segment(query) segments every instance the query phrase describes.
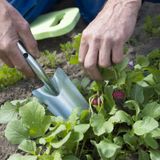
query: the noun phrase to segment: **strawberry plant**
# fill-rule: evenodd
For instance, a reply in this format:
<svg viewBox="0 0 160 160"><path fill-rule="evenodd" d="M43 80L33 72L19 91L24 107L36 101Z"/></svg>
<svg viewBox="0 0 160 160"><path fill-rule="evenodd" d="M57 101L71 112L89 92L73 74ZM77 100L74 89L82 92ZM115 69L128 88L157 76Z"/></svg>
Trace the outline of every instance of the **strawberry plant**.
<svg viewBox="0 0 160 160"><path fill-rule="evenodd" d="M155 50L147 56L138 55L132 64L127 57L121 63L106 69L102 69L101 72L106 80L99 82L94 81L92 82L85 78L79 83L77 82L79 88L88 100L89 104L88 110L84 110L79 115L75 110L67 120L64 120L60 117L55 117L49 113L45 109L35 98L22 101L7 102L1 107L0 114L0 123L7 123L5 134L6 138L13 144L18 144L18 149L24 153L19 152L10 156L9 160L27 159L28 160L96 160L100 159L105 160L120 160L129 159L131 160L135 158L141 160L156 160L160 159L160 129L159 125L160 121L160 57L159 50Z"/></svg>

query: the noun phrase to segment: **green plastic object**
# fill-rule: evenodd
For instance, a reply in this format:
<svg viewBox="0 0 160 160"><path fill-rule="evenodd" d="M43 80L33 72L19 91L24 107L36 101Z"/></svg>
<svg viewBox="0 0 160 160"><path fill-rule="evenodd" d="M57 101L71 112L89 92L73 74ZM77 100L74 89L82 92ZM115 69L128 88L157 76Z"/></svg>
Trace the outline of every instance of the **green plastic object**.
<svg viewBox="0 0 160 160"><path fill-rule="evenodd" d="M42 15L35 20L31 25L31 31L35 39L38 40L54 37L57 37L65 34L69 32L74 28L78 21L80 17L80 13L78 8L69 8L63 10L52 12Z"/></svg>

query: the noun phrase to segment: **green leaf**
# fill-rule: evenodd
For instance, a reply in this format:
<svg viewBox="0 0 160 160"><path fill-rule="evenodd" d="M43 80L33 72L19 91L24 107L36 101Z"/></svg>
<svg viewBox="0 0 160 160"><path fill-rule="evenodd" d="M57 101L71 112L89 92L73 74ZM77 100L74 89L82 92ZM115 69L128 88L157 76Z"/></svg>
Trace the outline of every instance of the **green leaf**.
<svg viewBox="0 0 160 160"><path fill-rule="evenodd" d="M131 91L131 96L132 100L134 100L141 104L144 102L144 98L143 89L141 86L137 85L135 85Z"/></svg>
<svg viewBox="0 0 160 160"><path fill-rule="evenodd" d="M78 143L84 139L84 134L80 132L78 132L72 131L70 136L68 140L65 144L65 148L66 148L68 152L73 152L75 149L77 145L78 144L80 144Z"/></svg>
<svg viewBox="0 0 160 160"><path fill-rule="evenodd" d="M111 86L106 86L105 88L104 95L105 100L106 98L106 102L107 110L108 108L111 109L115 106L115 102L112 95L113 91L113 87Z"/></svg>
<svg viewBox="0 0 160 160"><path fill-rule="evenodd" d="M86 155L86 159L89 160L93 160L93 159L91 155Z"/></svg>
<svg viewBox="0 0 160 160"><path fill-rule="evenodd" d="M159 96L160 94L160 82L158 85L157 83L154 87L154 89Z"/></svg>
<svg viewBox="0 0 160 160"><path fill-rule="evenodd" d="M143 80L144 76L142 72L140 71L133 71L129 73L128 74L128 81L131 82L136 83Z"/></svg>
<svg viewBox="0 0 160 160"><path fill-rule="evenodd" d="M97 149L100 156L103 160L108 160L108 158L111 158L115 156L117 152L120 148L121 147L113 143L108 141L108 140L105 139L99 142L101 143L98 144L94 141L91 142L95 145L95 146Z"/></svg>
<svg viewBox="0 0 160 160"><path fill-rule="evenodd" d="M152 35L153 22L151 16L147 16L145 19L144 28L145 32L146 32L150 35Z"/></svg>
<svg viewBox="0 0 160 160"><path fill-rule="evenodd" d="M82 87L85 88L88 86L91 81L90 79L85 77L85 78L82 79L81 84Z"/></svg>
<svg viewBox="0 0 160 160"><path fill-rule="evenodd" d="M35 156L26 156L28 155L23 156L19 154L14 154L10 156L8 160L37 160L37 157Z"/></svg>
<svg viewBox="0 0 160 160"><path fill-rule="evenodd" d="M93 81L90 86L90 89L94 91L99 91L100 90L99 83L95 81Z"/></svg>
<svg viewBox="0 0 160 160"><path fill-rule="evenodd" d="M140 112L140 108L138 104L135 100L129 100L125 102L125 107L126 107L132 110L135 110L136 116L136 120Z"/></svg>
<svg viewBox="0 0 160 160"><path fill-rule="evenodd" d="M71 55L69 62L70 64L75 65L79 63L78 59L78 55Z"/></svg>
<svg viewBox="0 0 160 160"><path fill-rule="evenodd" d="M69 141L66 143L70 146L71 146L71 142L72 144L80 141L83 140L84 136L84 135L88 130L90 127L90 125L88 124L78 124L80 125L76 125L74 128L73 132L71 134Z"/></svg>
<svg viewBox="0 0 160 160"><path fill-rule="evenodd" d="M144 82L144 78L142 81L137 82L138 85L144 88L147 87L149 87L149 85L145 80ZM145 93L144 92L144 94L145 94Z"/></svg>
<svg viewBox="0 0 160 160"><path fill-rule="evenodd" d="M42 155L38 157L38 160L56 160L53 155ZM59 160L63 160L61 159L56 159Z"/></svg>
<svg viewBox="0 0 160 160"><path fill-rule="evenodd" d="M62 159L65 160L80 160L80 159L73 155L69 155L67 156L66 156ZM57 158L57 160L58 160L58 159Z"/></svg>
<svg viewBox="0 0 160 160"><path fill-rule="evenodd" d="M70 127L74 127L77 123L78 118L79 120L78 111L76 108L75 110L73 110L71 115L69 117L67 122L72 126Z"/></svg>
<svg viewBox="0 0 160 160"><path fill-rule="evenodd" d="M7 102L5 104L1 106L0 113L0 123L7 123L14 120L17 120L18 114L18 106L11 104L13 103Z"/></svg>
<svg viewBox="0 0 160 160"><path fill-rule="evenodd" d="M142 111L142 116L148 116L154 118L158 118L159 120L160 116L160 104L159 104L156 102L151 102L145 105L143 110Z"/></svg>
<svg viewBox="0 0 160 160"><path fill-rule="evenodd" d="M6 87L14 84L18 81L22 79L23 77L22 73L20 72L15 68L11 68L6 65L2 65L4 66L0 66L0 90Z"/></svg>
<svg viewBox="0 0 160 160"><path fill-rule="evenodd" d="M82 34L80 33L78 34L72 38L73 47L77 53L78 55L80 45L81 39Z"/></svg>
<svg viewBox="0 0 160 160"><path fill-rule="evenodd" d="M148 70L153 76L153 80L151 81L155 80L154 81L153 85L155 83L159 83L160 81L160 70L155 68L156 67L149 67L145 69Z"/></svg>
<svg viewBox="0 0 160 160"><path fill-rule="evenodd" d="M124 145L124 142L122 137L120 136L116 137L114 137L113 142L118 145L120 146Z"/></svg>
<svg viewBox="0 0 160 160"><path fill-rule="evenodd" d="M150 74L148 75L142 80L146 82L150 85L155 85L156 84L154 80L153 74Z"/></svg>
<svg viewBox="0 0 160 160"><path fill-rule="evenodd" d="M123 71L119 73L119 76L117 81L116 84L118 86L124 85L126 82L127 75L125 71Z"/></svg>
<svg viewBox="0 0 160 160"><path fill-rule="evenodd" d="M149 61L147 57L142 55L138 55L137 57L136 55L136 63L142 66L143 67L147 67L149 65Z"/></svg>
<svg viewBox="0 0 160 160"><path fill-rule="evenodd" d="M25 107L20 108L20 112L19 112L22 119L22 122L29 128L29 132L30 136L34 138L38 137L43 136L48 129L51 123L51 117L49 116L45 116L45 111L43 106L35 100L31 101L25 105L23 106Z"/></svg>
<svg viewBox="0 0 160 160"><path fill-rule="evenodd" d="M69 139L71 135L71 132L69 132L64 138L58 141L54 141L50 143L53 148L59 148L63 146Z"/></svg>
<svg viewBox="0 0 160 160"><path fill-rule="evenodd" d="M151 160L160 160L160 151L156 150L151 150L150 152L150 156Z"/></svg>
<svg viewBox="0 0 160 160"><path fill-rule="evenodd" d="M150 160L149 154L145 151L141 150L139 150L138 153L138 160Z"/></svg>
<svg viewBox="0 0 160 160"><path fill-rule="evenodd" d="M160 70L156 70L154 69L153 77L155 82L158 83L160 82ZM160 63L158 64L160 65ZM158 67L160 68L160 66Z"/></svg>
<svg viewBox="0 0 160 160"><path fill-rule="evenodd" d="M155 91L153 87L150 86L143 88L144 100L144 102L145 104L149 102L150 98L151 100L155 94Z"/></svg>
<svg viewBox="0 0 160 160"><path fill-rule="evenodd" d="M160 128L157 128L151 132L152 137L156 139L160 139Z"/></svg>
<svg viewBox="0 0 160 160"><path fill-rule="evenodd" d="M22 142L18 147L19 149L25 152L35 155L36 151L36 143L34 141L28 140L23 140Z"/></svg>
<svg viewBox="0 0 160 160"><path fill-rule="evenodd" d="M115 82L116 77L116 73L113 68L100 68L100 70L101 74L104 79L104 80L108 80L110 82Z"/></svg>
<svg viewBox="0 0 160 160"><path fill-rule="evenodd" d="M155 139L151 137L151 135L150 134L146 134L144 137L144 140L147 146L151 147L153 149L158 149L159 145Z"/></svg>
<svg viewBox="0 0 160 160"><path fill-rule="evenodd" d="M43 136L40 140L40 141L49 142L50 142L55 139L57 135L66 130L66 126L63 124L61 124L61 125L56 128L56 129L51 132L52 133L47 136L43 138Z"/></svg>
<svg viewBox="0 0 160 160"><path fill-rule="evenodd" d="M46 50L41 53L40 61L40 65L42 63L45 67L54 68L56 67L56 51L55 51L51 53L50 51Z"/></svg>
<svg viewBox="0 0 160 160"><path fill-rule="evenodd" d="M67 140L67 145L70 146L71 146L71 144L75 145L75 143L82 141L84 137L84 134L80 132L74 132L76 131L72 132L70 137L68 141Z"/></svg>
<svg viewBox="0 0 160 160"><path fill-rule="evenodd" d="M120 110L118 111L117 111L115 115L111 116L109 120L108 121L112 123L128 123L126 124L131 125L133 123L132 120L131 116L125 112L121 110Z"/></svg>
<svg viewBox="0 0 160 160"><path fill-rule="evenodd" d="M111 133L113 129L113 124L111 122L105 121L105 119L103 115L99 113L100 114L95 114L91 117L90 121L90 125L92 126L94 134L98 136L99 136L105 133Z"/></svg>
<svg viewBox="0 0 160 160"><path fill-rule="evenodd" d="M123 136L124 142L130 146L132 150L135 150L137 146L138 142L138 139L137 138L133 133L129 132L124 135Z"/></svg>
<svg viewBox="0 0 160 160"><path fill-rule="evenodd" d="M62 155L61 150L55 150L52 154L54 158L55 159L50 159L53 160L62 160Z"/></svg>
<svg viewBox="0 0 160 160"><path fill-rule="evenodd" d="M27 127L26 129L21 120L17 120L9 122L7 126L5 131L5 135L8 140L9 141L13 144L19 144L24 140L29 138L29 135Z"/></svg>
<svg viewBox="0 0 160 160"><path fill-rule="evenodd" d="M133 126L133 130L135 134L140 135L138 136L146 134L152 131L158 127L159 125L157 121L151 117L144 117L143 119L135 122Z"/></svg>
<svg viewBox="0 0 160 160"><path fill-rule="evenodd" d="M152 51L146 56L150 59L148 60L156 59L160 58L159 55L160 50L158 49L156 49Z"/></svg>
<svg viewBox="0 0 160 160"><path fill-rule="evenodd" d="M10 102L11 104L19 108L26 104L30 101L34 99L36 100L35 96L34 98L32 97L30 97L30 98L18 100L14 100Z"/></svg>
<svg viewBox="0 0 160 160"><path fill-rule="evenodd" d="M58 126L62 124L64 124L64 119L63 118L59 116L57 117L53 116L52 119L52 125L57 127ZM54 127L51 129L54 130L56 128ZM51 128L51 127L50 126L50 128Z"/></svg>
<svg viewBox="0 0 160 160"><path fill-rule="evenodd" d="M76 125L74 128L74 131L77 132L83 133L83 134L87 132L87 131L90 127L90 125L88 124L78 124L80 125Z"/></svg>
<svg viewBox="0 0 160 160"><path fill-rule="evenodd" d="M123 71L128 65L129 61L129 58L127 57L125 57L121 63L115 65L116 70L119 72Z"/></svg>
<svg viewBox="0 0 160 160"><path fill-rule="evenodd" d="M88 123L88 122L90 118L90 111L88 110L83 110L80 114L80 122L83 123Z"/></svg>

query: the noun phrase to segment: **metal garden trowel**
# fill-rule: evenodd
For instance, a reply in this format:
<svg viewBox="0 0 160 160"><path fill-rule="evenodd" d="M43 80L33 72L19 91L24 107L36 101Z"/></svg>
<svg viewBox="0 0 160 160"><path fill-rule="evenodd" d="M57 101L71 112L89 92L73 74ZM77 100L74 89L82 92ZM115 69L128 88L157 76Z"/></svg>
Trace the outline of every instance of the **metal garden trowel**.
<svg viewBox="0 0 160 160"><path fill-rule="evenodd" d="M39 79L44 83L44 86L32 92L34 96L36 96L39 100L41 102L47 105L48 106L48 110L56 116L60 116L64 118L65 119L69 117L73 110L78 110L79 112L83 110L88 108L88 103L68 77L64 72L62 69L58 68L55 73L51 80L49 79L45 73L42 68L37 62L25 48L21 42L18 42L17 45L20 51L23 55L27 62L30 66Z"/></svg>

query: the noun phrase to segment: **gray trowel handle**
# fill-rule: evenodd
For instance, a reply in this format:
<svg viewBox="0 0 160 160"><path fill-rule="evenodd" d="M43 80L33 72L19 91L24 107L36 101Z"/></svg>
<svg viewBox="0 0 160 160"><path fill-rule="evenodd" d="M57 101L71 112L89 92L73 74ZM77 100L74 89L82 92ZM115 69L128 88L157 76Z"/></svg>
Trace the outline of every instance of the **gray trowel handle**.
<svg viewBox="0 0 160 160"><path fill-rule="evenodd" d="M17 42L17 45L22 55L23 55L27 62L30 66L39 79L43 82L52 93L52 94L57 95L58 95L58 94L57 90L56 90L48 77L45 73L41 66L37 63L37 61L33 58L29 52L27 52L27 51L22 43L23 42L18 41L20 42Z"/></svg>

